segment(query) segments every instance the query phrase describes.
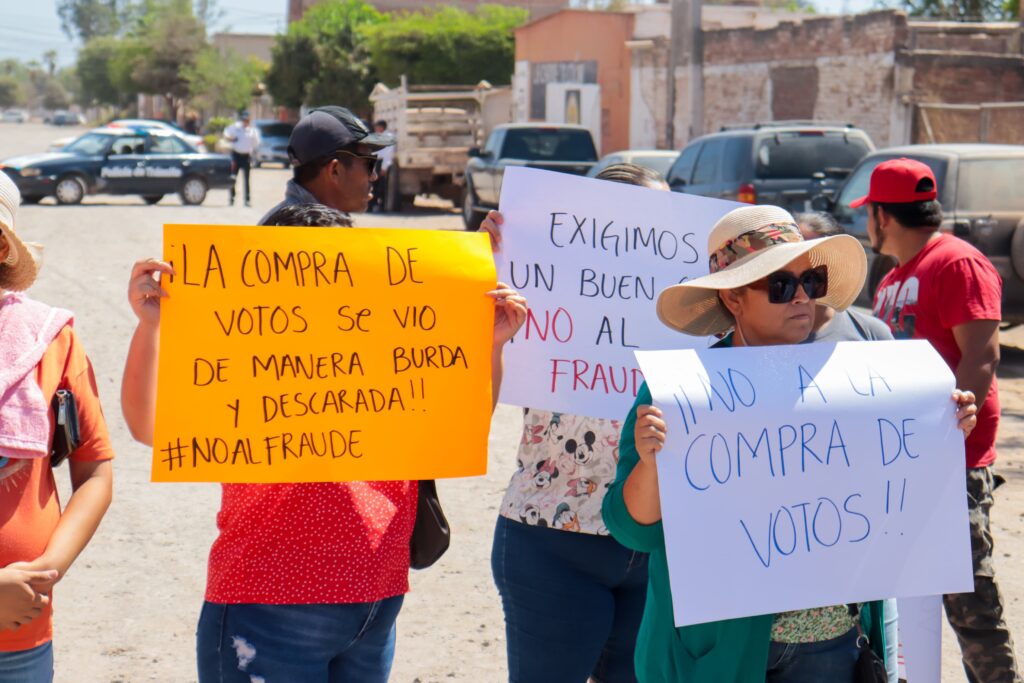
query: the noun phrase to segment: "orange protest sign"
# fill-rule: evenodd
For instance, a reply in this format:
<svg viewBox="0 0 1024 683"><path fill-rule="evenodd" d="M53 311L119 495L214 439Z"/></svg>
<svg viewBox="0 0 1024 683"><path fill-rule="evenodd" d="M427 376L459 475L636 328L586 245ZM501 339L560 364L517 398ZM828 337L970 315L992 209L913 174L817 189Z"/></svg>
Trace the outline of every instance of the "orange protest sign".
<svg viewBox="0 0 1024 683"><path fill-rule="evenodd" d="M487 235L413 230L167 225L164 230L164 258L174 265L178 276L164 280L170 297L162 302L157 414L152 467L152 481L262 483L424 479L485 474L491 407L491 356L494 304L485 294L495 285L495 270Z"/></svg>

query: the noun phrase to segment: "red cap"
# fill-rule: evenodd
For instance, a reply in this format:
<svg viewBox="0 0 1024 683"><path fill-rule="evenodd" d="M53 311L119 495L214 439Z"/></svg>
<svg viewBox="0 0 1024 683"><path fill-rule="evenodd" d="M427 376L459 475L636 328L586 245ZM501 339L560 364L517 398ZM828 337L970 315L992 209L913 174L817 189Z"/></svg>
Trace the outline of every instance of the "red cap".
<svg viewBox="0 0 1024 683"><path fill-rule="evenodd" d="M900 158L883 162L876 167L871 176L869 194L850 203L850 208L857 208L869 202L875 203L898 204L935 200L938 194L936 180L931 168L922 162L906 158ZM931 190L918 193L917 188L923 179L931 180Z"/></svg>

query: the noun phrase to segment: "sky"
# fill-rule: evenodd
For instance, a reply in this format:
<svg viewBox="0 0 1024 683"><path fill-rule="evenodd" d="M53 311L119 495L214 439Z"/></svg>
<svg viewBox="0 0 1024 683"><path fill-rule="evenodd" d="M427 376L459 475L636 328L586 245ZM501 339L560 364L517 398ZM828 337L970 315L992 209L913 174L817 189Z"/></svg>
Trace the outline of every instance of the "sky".
<svg viewBox="0 0 1024 683"><path fill-rule="evenodd" d="M74 63L77 46L62 32L56 10L56 0L0 0L0 59L15 58L25 61L42 58L43 53L51 49L57 50L59 66L68 66ZM286 26L287 0L221 0L217 3L224 15L212 32L228 31L244 33L278 33ZM845 9L852 12L864 11L874 6L874 0L812 0L820 13L835 14Z"/></svg>

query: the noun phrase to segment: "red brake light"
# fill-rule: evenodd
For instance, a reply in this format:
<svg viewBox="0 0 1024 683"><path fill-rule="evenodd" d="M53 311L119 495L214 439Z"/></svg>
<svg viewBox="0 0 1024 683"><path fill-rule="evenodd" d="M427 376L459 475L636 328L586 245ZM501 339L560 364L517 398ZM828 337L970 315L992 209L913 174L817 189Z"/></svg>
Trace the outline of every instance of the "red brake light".
<svg viewBox="0 0 1024 683"><path fill-rule="evenodd" d="M750 204L756 204L757 200L756 190L752 184L744 184L739 187L737 198L738 202Z"/></svg>

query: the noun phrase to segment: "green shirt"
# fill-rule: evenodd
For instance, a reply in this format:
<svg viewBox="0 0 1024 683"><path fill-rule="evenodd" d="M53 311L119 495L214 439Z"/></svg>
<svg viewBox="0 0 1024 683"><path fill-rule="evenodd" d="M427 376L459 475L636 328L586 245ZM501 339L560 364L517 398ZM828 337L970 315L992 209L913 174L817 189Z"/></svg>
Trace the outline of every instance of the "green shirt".
<svg viewBox="0 0 1024 683"><path fill-rule="evenodd" d="M623 496L623 484L639 461L634 436L637 406L652 404L650 391L645 383L623 425L616 478L605 496L602 510L605 523L611 534L627 548L649 553L649 580L645 610L636 642L635 666L638 683L764 683L774 615L770 614L675 628L662 523L643 526L634 520L626 508ZM884 657L884 642L881 603L869 603L862 612L864 625L874 650Z"/></svg>

